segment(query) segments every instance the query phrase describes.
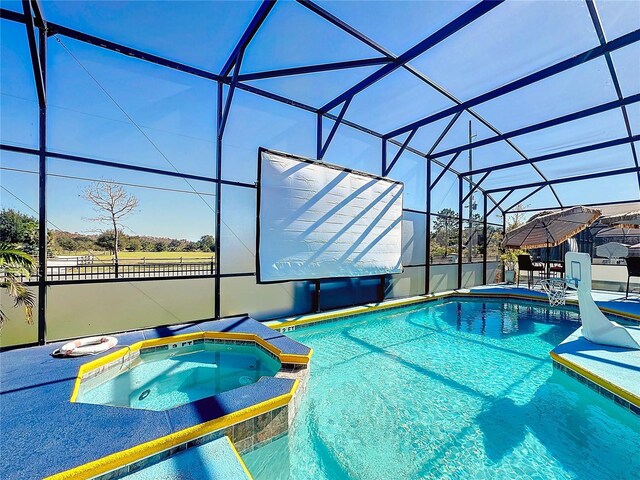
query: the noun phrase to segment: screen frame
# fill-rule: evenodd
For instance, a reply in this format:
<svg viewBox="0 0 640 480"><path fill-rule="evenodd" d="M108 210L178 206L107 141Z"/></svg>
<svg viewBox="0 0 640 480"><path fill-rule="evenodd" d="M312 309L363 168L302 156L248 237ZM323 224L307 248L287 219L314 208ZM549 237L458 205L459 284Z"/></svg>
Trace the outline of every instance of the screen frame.
<svg viewBox="0 0 640 480"><path fill-rule="evenodd" d="M256 272L256 284L272 284L298 282L309 282L334 281L351 279L384 278L388 275L394 275L403 273L405 268L402 262L402 244L401 246L400 265L401 271L394 273L388 273L372 275L329 277L281 280L262 280L260 265L260 248L259 250L261 236L260 227L260 221L262 201L261 196L262 168L262 153L268 153L277 155L314 165L319 165L342 172L351 173L373 179L386 181L392 184L400 185L402 190L401 201L402 220L404 220L404 182L353 169L311 158L304 156L292 154L263 147L258 147L256 191L257 189L256 221L256 241L255 250Z"/></svg>

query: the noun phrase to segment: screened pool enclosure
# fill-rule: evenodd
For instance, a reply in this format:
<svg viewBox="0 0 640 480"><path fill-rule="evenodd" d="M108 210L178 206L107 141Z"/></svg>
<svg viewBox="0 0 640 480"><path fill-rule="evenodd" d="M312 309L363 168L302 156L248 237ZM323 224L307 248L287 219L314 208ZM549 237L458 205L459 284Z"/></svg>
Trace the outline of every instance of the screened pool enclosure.
<svg viewBox="0 0 640 480"><path fill-rule="evenodd" d="M636 1L502 1L339 2L335 1L149 2L2 1L1 20L1 116L2 210L16 221L39 266L27 285L38 295L34 324L25 324L22 310L13 309L3 331L3 347L245 314L262 319L490 283L500 280L499 245L510 215L577 206L624 205L640 201L640 4ZM312 158L404 183L401 274L261 284L256 280L257 161L260 147ZM121 255L114 258L104 218L86 192L98 185L108 185L135 199L135 209L121 221Z"/></svg>

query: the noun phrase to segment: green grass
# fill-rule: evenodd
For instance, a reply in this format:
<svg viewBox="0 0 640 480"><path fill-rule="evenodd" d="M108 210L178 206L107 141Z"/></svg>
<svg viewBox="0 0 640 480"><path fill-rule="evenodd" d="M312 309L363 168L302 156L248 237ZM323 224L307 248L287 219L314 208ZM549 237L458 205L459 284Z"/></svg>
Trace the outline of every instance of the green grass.
<svg viewBox="0 0 640 480"><path fill-rule="evenodd" d="M203 261L206 259L211 259L215 257L215 253L211 252L144 252L140 251L138 252L119 252L119 256L120 260L130 260L128 259L138 260L143 258L147 260L164 260L179 261L181 257L185 261L192 259L197 259ZM101 260L110 260L114 257L110 254L102 252L90 252L85 251L81 252L64 253L63 255L92 255Z"/></svg>

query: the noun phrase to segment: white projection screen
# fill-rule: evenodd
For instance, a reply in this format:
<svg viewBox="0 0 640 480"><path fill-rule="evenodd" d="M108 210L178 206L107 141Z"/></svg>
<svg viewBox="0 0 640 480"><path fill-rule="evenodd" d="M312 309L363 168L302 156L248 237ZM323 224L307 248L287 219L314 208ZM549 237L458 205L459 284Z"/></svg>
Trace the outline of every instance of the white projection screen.
<svg viewBox="0 0 640 480"><path fill-rule="evenodd" d="M402 272L401 255L402 242L401 237L404 184L387 179L304 158L260 148L258 166L257 271L258 283L265 283L301 280L372 276Z"/></svg>

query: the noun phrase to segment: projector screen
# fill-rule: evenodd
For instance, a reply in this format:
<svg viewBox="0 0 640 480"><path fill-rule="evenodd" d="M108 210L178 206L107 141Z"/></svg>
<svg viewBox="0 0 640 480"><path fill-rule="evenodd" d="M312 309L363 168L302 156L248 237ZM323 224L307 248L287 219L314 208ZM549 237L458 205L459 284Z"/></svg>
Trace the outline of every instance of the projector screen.
<svg viewBox="0 0 640 480"><path fill-rule="evenodd" d="M259 283L332 278L371 276L402 272L401 255L401 240L403 189L402 183L283 153L260 149L258 163L257 274Z"/></svg>

